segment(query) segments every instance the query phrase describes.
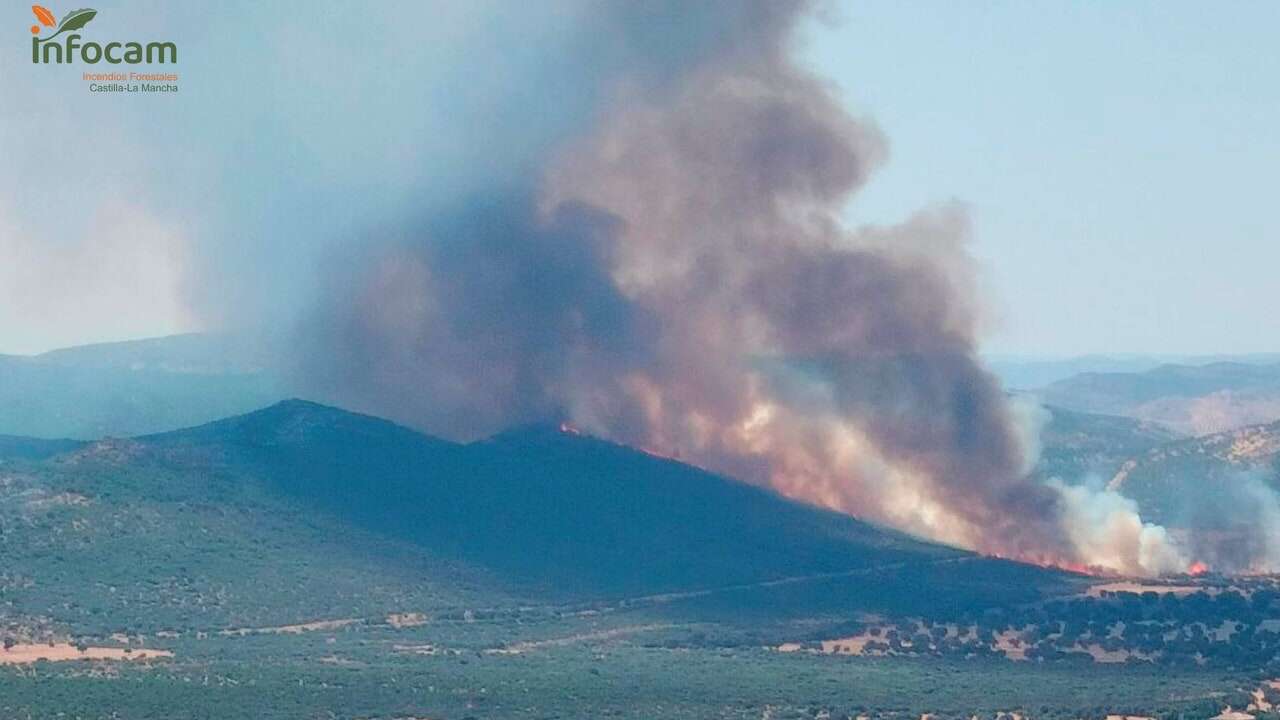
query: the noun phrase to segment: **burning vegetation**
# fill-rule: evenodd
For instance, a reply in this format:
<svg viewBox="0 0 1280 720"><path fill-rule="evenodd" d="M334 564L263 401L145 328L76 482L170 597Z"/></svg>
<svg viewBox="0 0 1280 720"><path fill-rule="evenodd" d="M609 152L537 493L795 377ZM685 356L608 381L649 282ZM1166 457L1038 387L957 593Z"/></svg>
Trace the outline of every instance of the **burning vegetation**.
<svg viewBox="0 0 1280 720"><path fill-rule="evenodd" d="M365 243L372 250L345 267L307 326L304 374L316 394L457 439L481 436L517 424L567 417L565 432L579 429L763 485L796 498L985 553L1066 567L1145 575L1186 570L1191 563L1161 528L1142 521L1133 504L1120 495L1028 480L1035 442L1022 417L974 354L982 320L966 245L969 229L963 208L928 208L896 226L845 227L840 212L886 157L886 142L873 124L849 116L824 83L792 60L791 34L810 4L793 0L707 5L604 3L591 5L580 20L582 63L593 72L563 84L565 106L582 108L536 162L511 169L511 180L432 205L442 209L414 220L391 241ZM679 16L683 42L674 53L664 30Z"/></svg>

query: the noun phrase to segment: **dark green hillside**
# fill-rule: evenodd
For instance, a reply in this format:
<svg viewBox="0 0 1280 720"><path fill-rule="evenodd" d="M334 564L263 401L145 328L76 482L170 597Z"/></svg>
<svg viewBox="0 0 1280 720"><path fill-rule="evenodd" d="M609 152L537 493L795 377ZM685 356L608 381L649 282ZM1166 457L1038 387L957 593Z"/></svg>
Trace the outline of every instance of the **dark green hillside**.
<svg viewBox="0 0 1280 720"><path fill-rule="evenodd" d="M141 445L162 453L168 464L199 463L212 454L285 496L382 535L413 543L564 595L642 594L760 582L786 577L844 572L874 565L935 561L959 557L960 553L806 505L675 462L591 438L542 427L525 428L469 445L458 445L431 438L377 419L301 401L289 401L258 412L194 429L141 439Z"/></svg>
<svg viewBox="0 0 1280 720"><path fill-rule="evenodd" d="M51 439L43 439L6 435L0 435L0 461L10 459L37 460L68 452L84 445L83 441Z"/></svg>
<svg viewBox="0 0 1280 720"><path fill-rule="evenodd" d="M402 611L460 612L461 607L518 607L522 603L618 602L662 605L662 614L758 618L910 610L949 616L1068 590L1073 581L1059 573L970 555L913 539L677 463L600 441L540 428L523 429L467 446L437 440L378 419L293 400L258 412L184 431L130 440L99 441L46 460L11 460L0 500L0 532L8 573L3 600L22 617L46 617L49 627L101 632L114 628L207 628L298 623L318 618L371 617ZM919 593L924 583L947 585L945 592Z"/></svg>
<svg viewBox="0 0 1280 720"><path fill-rule="evenodd" d="M229 628L281 625L344 617L375 617L405 609L425 611L516 603L504 593L505 585L448 558L353 526L284 499L210 457L199 466L175 462L143 444L125 439L90 444L69 454L42 461L7 461L0 469L0 548L5 561L0 577L0 616L19 627L18 638L73 634L104 635L111 632L211 631Z"/></svg>
<svg viewBox="0 0 1280 720"><path fill-rule="evenodd" d="M1032 718L1080 718L1117 710L1206 717L1247 693L1275 665L1269 633L1237 633L1230 643L1183 631L1237 619L1255 624L1272 609L1270 590L1260 584L1247 603L1234 596L1153 602L1136 596L1084 600L1083 578L944 548L811 507L669 460L549 428L524 428L466 446L437 440L382 420L291 400L247 415L150 437L67 445L60 455L50 443L10 440L26 457L9 457L0 468L0 636L26 650L59 647L158 649L173 654L162 659L0 664L0 717L137 718L309 718L854 717L895 718L993 716L1013 708ZM1119 648L1168 650L1149 665L1094 666L1076 643L1099 638ZM825 645L866 631L876 635L865 658L832 653ZM1007 660L997 638L1011 633L1030 663ZM1206 668L1189 658L1207 652Z"/></svg>

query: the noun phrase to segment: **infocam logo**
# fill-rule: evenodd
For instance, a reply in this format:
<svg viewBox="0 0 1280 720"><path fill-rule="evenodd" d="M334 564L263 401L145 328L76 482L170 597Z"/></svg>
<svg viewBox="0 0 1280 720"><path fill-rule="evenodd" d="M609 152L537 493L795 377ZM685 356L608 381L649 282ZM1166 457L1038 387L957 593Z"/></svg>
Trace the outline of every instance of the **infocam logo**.
<svg viewBox="0 0 1280 720"><path fill-rule="evenodd" d="M31 26L32 40L32 63L57 64L71 63L78 59L85 64L97 64L104 61L110 64L177 63L177 45L171 42L109 42L104 45L94 42L81 43L81 34L75 32L85 28L97 15L97 11L89 8L74 10L64 15L60 21L49 9L39 5L33 5L32 10L40 24ZM53 33L43 37L39 37L42 30L54 28ZM61 42L55 42L61 36Z"/></svg>

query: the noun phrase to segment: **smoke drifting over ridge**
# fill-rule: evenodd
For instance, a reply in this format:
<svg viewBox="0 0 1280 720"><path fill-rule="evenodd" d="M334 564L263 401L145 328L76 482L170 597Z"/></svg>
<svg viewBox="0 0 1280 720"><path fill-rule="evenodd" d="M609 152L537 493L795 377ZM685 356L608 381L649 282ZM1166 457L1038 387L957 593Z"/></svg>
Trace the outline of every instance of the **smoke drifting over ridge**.
<svg viewBox="0 0 1280 720"><path fill-rule="evenodd" d="M316 393L444 435L471 439L524 422L567 420L595 434L685 460L816 503L985 552L1036 561L1145 573L1182 570L1187 561L1160 528L1144 525L1125 499L1028 481L1033 449L1015 408L974 356L979 320L962 210L950 207L924 211L898 226L849 230L840 223L839 211L886 157L885 141L874 127L848 116L820 81L791 62L789 40L809 3L762 1L730 3L594 3L576 11L575 60L546 85L556 106L572 108L541 151L492 176L498 180L430 201L431 208L347 255L303 327L300 378ZM480 133L469 141L483 146L493 140Z"/></svg>

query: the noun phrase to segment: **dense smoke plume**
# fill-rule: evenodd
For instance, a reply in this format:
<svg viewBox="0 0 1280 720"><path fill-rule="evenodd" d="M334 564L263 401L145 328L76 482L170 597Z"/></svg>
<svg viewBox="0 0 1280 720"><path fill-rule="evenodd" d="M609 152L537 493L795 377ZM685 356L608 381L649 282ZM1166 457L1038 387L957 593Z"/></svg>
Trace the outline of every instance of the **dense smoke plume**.
<svg viewBox="0 0 1280 720"><path fill-rule="evenodd" d="M579 38L566 44L565 76L546 83L540 107L574 108L542 146L490 182L431 197L420 213L364 238L359 252L346 254L304 327L301 375L311 392L454 438L475 438L518 423L567 420L592 433L692 462L793 496L984 552L1037 561L1140 573L1180 570L1186 563L1160 529L1143 524L1126 501L1026 480L1033 451L1004 392L974 357L981 319L966 248L967 222L957 206L927 210L895 227L848 229L839 221L843 207L886 157L886 143L874 126L848 116L823 84L791 61L793 27L809 8L801 1L762 0L726 3L593 3L572 14ZM468 142L498 148L509 144L479 133Z"/></svg>
<svg viewBox="0 0 1280 720"><path fill-rule="evenodd" d="M1169 478L1177 486L1169 492L1163 511L1170 525L1179 528L1178 535L1182 544L1199 560L1213 570L1233 574L1280 573L1280 496L1263 470L1256 468L1242 468L1217 477L1200 476L1189 482L1177 477Z"/></svg>

